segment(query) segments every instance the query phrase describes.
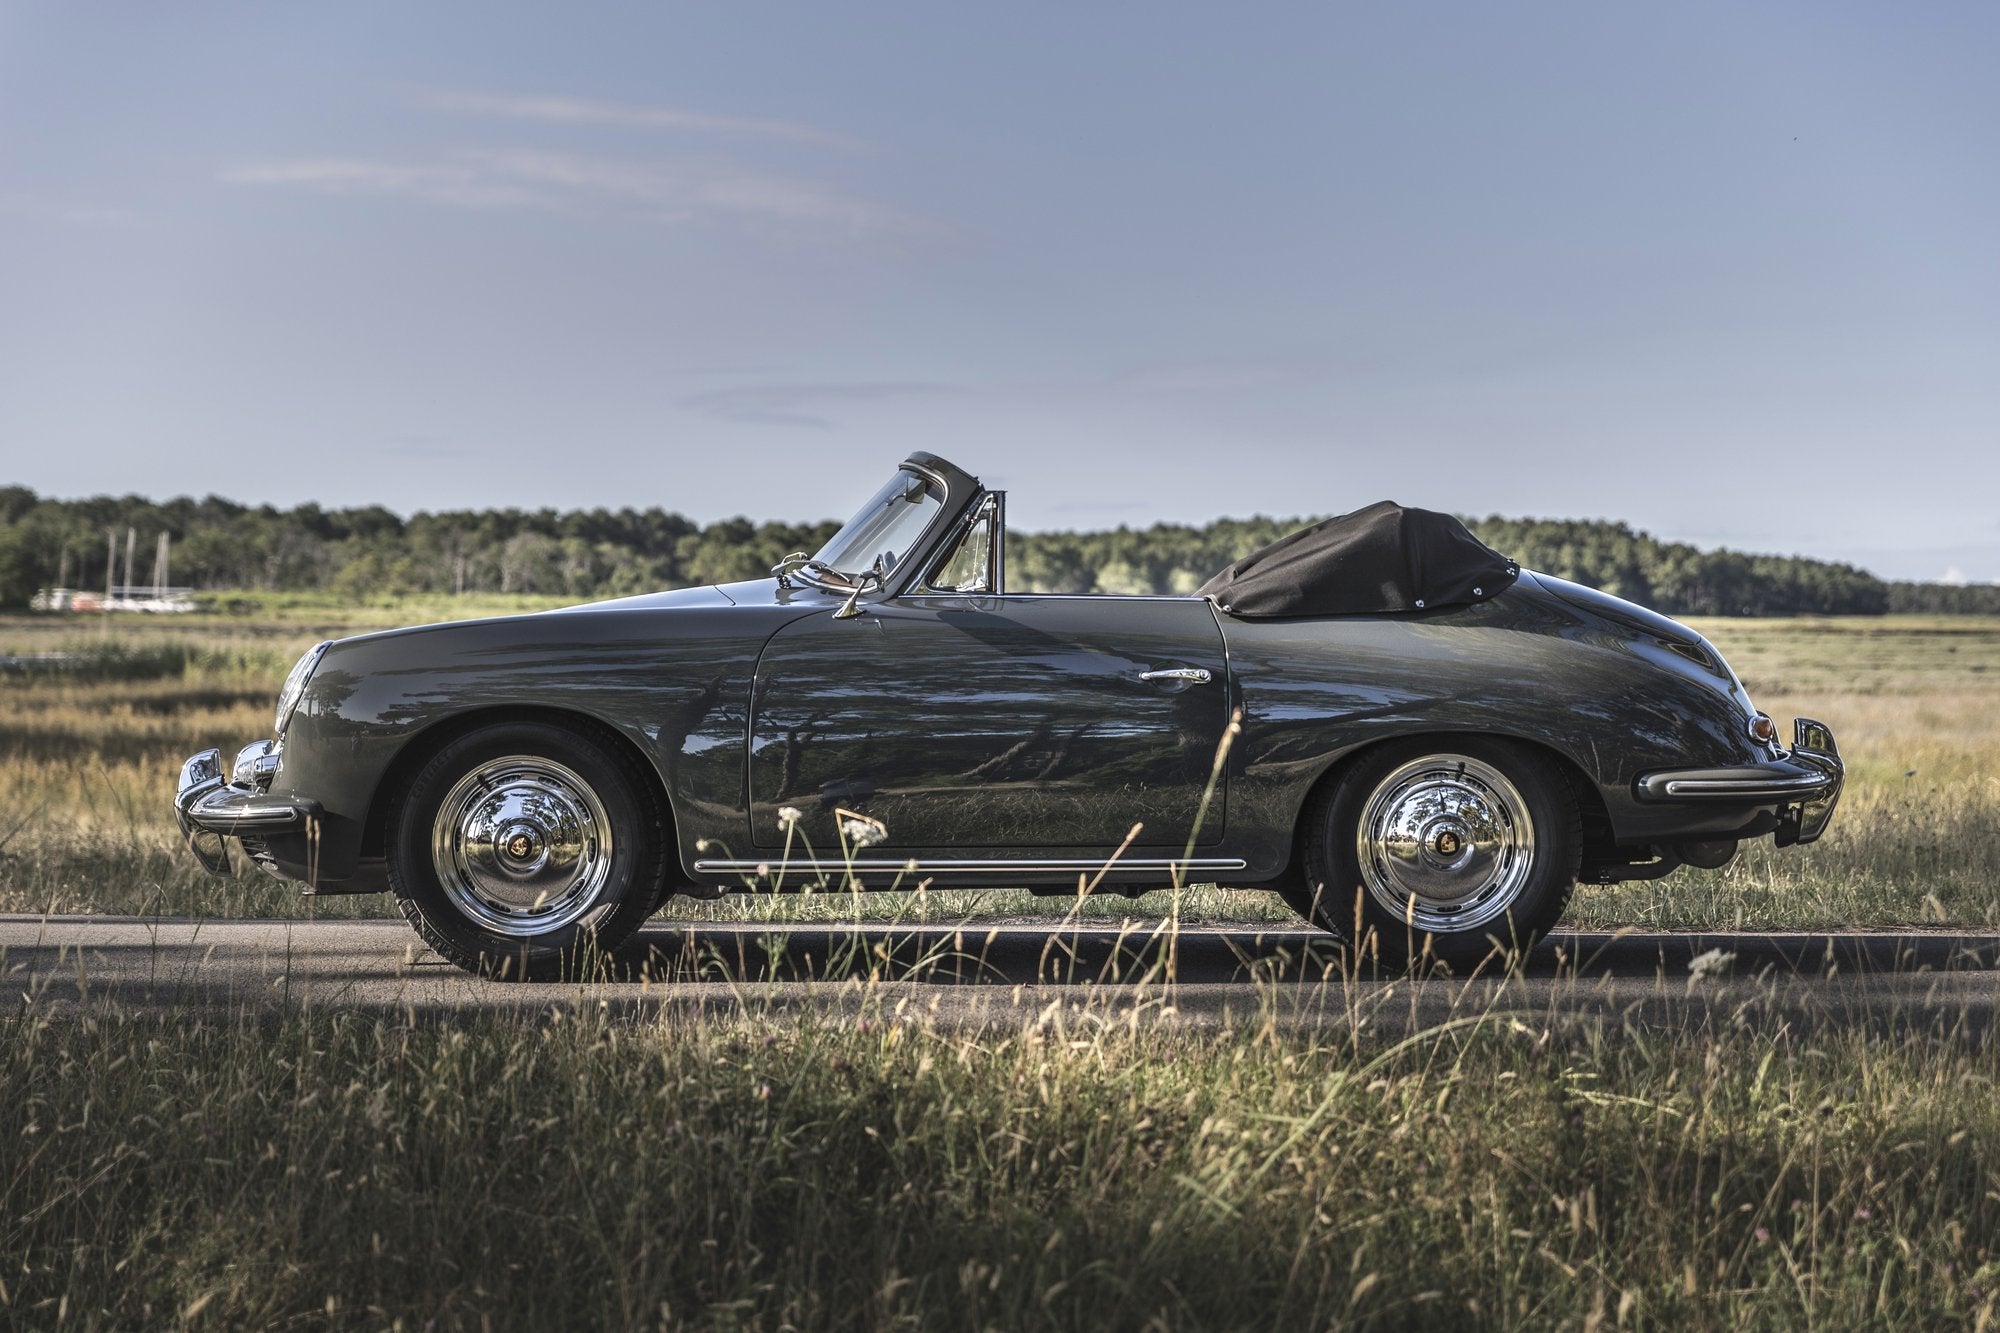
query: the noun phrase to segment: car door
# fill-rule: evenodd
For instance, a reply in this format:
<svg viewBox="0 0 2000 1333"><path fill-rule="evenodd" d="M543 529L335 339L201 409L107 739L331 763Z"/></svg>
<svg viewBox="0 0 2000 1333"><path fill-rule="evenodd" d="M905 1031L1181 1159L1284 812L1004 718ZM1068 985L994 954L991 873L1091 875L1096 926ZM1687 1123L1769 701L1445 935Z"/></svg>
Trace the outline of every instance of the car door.
<svg viewBox="0 0 2000 1333"><path fill-rule="evenodd" d="M1140 823L1134 846L1183 848L1192 835L1230 709L1223 637L1210 604L1200 598L923 594L864 604L852 619L818 613L787 624L768 642L757 669L748 739L748 778L753 844L764 849L785 844L778 810L793 807L813 856L838 856L834 811L845 809L875 817L888 828L887 850L1114 848ZM1226 795L1219 782L1197 832L1202 845L1222 836Z"/></svg>

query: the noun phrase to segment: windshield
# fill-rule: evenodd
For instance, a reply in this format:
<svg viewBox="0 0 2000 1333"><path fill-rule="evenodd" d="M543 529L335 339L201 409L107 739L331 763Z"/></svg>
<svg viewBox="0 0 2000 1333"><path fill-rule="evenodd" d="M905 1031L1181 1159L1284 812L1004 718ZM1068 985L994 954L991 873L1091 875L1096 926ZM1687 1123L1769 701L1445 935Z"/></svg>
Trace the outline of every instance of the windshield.
<svg viewBox="0 0 2000 1333"><path fill-rule="evenodd" d="M853 577L871 568L878 555L883 557L884 571L892 570L942 510L945 497L942 485L908 468L902 469L817 552L816 561Z"/></svg>

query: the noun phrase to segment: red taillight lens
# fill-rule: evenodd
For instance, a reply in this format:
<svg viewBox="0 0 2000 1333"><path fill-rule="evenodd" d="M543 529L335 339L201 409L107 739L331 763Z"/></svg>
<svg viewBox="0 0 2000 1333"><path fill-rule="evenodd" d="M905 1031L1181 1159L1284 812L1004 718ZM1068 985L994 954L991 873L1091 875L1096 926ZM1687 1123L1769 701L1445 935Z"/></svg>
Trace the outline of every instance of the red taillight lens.
<svg viewBox="0 0 2000 1333"><path fill-rule="evenodd" d="M1772 719L1767 714L1759 713L1748 724L1749 733L1759 742L1766 743L1773 741L1776 735L1776 728Z"/></svg>

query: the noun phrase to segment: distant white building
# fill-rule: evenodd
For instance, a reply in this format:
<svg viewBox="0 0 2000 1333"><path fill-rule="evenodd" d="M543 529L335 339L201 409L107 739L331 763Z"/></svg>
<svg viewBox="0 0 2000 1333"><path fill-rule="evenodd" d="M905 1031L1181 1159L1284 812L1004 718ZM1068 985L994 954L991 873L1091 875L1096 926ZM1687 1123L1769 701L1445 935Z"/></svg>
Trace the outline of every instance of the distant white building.
<svg viewBox="0 0 2000 1333"><path fill-rule="evenodd" d="M116 611L176 614L193 612L198 608L192 597L193 587L114 586L107 593L58 587L41 590L29 601L32 610L44 612L87 612Z"/></svg>
<svg viewBox="0 0 2000 1333"><path fill-rule="evenodd" d="M30 601L31 609L46 613L131 611L161 614L189 613L198 609L192 597L193 587L168 585L171 549L170 534L159 533L150 584L132 584L130 580L135 576L137 529L127 527L125 534L124 566L127 583L116 584L119 549L117 529L107 529L106 584L102 593L59 586L39 590ZM64 546L59 564L58 584L68 582L69 548Z"/></svg>

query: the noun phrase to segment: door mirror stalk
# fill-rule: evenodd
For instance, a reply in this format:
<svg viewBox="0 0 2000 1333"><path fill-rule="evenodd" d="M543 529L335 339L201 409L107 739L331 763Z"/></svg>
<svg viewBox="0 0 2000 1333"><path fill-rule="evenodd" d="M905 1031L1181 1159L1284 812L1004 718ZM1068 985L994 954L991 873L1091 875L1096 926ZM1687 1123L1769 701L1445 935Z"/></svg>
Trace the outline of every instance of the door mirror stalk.
<svg viewBox="0 0 2000 1333"><path fill-rule="evenodd" d="M852 589L842 605L832 614L834 619L849 619L860 616L859 599L864 592L881 589L890 565L883 555L878 554L871 568L856 576Z"/></svg>

